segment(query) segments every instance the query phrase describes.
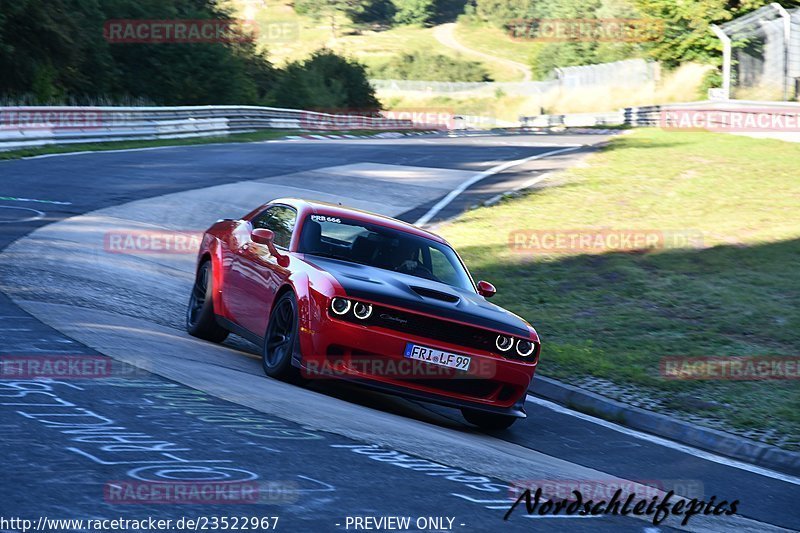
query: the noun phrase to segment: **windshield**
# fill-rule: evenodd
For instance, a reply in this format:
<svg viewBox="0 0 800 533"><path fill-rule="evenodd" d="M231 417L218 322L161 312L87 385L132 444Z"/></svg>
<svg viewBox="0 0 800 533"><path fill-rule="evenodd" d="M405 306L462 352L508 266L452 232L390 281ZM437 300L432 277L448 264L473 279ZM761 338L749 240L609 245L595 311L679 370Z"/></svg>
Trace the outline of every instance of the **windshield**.
<svg viewBox="0 0 800 533"><path fill-rule="evenodd" d="M424 238L383 226L347 219L322 215L311 215L304 223L300 240L299 251L307 254L338 259L411 275L421 278L436 281L458 288L474 292L474 288L468 275L454 251L449 246Z"/></svg>

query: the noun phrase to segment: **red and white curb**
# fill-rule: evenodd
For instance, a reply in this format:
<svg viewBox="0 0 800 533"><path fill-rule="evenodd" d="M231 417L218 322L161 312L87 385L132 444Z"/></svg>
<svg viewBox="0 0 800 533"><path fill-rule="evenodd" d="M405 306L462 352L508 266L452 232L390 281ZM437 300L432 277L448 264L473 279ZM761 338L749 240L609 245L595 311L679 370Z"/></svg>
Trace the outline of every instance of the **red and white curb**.
<svg viewBox="0 0 800 533"><path fill-rule="evenodd" d="M392 139L413 136L426 135L435 132L427 131L393 132L385 132L369 135L332 134L308 134L289 136L285 137L283 140L297 141L302 140L332 140L355 139Z"/></svg>

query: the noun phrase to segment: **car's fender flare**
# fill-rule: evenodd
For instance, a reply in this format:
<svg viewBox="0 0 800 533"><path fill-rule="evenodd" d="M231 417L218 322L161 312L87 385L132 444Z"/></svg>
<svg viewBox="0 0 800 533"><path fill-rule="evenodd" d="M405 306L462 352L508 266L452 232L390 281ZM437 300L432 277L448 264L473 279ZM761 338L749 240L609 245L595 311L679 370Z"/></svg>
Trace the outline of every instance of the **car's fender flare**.
<svg viewBox="0 0 800 533"><path fill-rule="evenodd" d="M302 353L308 353L312 348L311 339L308 333L309 329L310 290L308 276L306 273L296 272L289 276L279 288L275 294L270 313L279 299L288 292L292 292L295 296L297 307L298 317L299 349L292 355L292 363L294 367L299 367L301 363Z"/></svg>
<svg viewBox="0 0 800 533"><path fill-rule="evenodd" d="M223 318L230 319L229 315L223 301L222 296L224 286L224 277L222 251L218 238L207 233L204 236L200 252L200 256L198 262L198 266L207 260L211 261L212 267L212 298L215 314Z"/></svg>

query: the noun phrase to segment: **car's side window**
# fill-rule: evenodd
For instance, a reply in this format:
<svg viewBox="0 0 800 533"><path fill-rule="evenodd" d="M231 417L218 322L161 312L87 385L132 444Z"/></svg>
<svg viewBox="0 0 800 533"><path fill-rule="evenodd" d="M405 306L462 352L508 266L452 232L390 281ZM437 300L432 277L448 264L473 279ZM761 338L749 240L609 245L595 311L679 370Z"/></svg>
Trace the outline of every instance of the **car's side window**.
<svg viewBox="0 0 800 533"><path fill-rule="evenodd" d="M458 286L458 275L450 262L442 252L434 248L430 248L431 258L431 273L441 282L451 285Z"/></svg>
<svg viewBox="0 0 800 533"><path fill-rule="evenodd" d="M275 245L282 248L288 248L291 240L292 233L294 229L297 215L295 210L289 207L283 206L274 206L269 208L257 216L252 222L254 229L269 229L275 234L274 241Z"/></svg>

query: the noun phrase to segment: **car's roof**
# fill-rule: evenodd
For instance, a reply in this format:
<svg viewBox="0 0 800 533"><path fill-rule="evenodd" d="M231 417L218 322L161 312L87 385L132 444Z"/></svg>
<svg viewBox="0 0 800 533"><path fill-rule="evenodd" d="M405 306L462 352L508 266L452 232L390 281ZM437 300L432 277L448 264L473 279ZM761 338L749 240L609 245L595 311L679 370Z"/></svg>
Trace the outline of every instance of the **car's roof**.
<svg viewBox="0 0 800 533"><path fill-rule="evenodd" d="M362 210L325 202L308 200L296 198L280 198L269 203L280 203L294 206L302 216L310 214L318 214L355 219L362 222L368 222L405 232L446 244L445 240L439 236L408 223L386 216Z"/></svg>

